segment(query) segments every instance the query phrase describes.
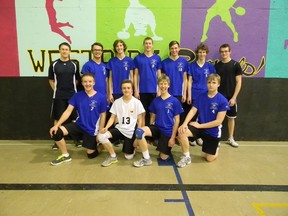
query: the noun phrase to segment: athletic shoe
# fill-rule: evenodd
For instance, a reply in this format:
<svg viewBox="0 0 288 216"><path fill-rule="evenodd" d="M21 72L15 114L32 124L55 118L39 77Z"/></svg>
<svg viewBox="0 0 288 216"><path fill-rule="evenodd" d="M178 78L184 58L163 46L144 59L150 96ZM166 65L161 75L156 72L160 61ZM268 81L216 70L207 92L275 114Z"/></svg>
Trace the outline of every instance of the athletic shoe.
<svg viewBox="0 0 288 216"><path fill-rule="evenodd" d="M149 166L153 163L152 162L151 158L148 159L142 158L140 160L133 162L133 165L136 167Z"/></svg>
<svg viewBox="0 0 288 216"><path fill-rule="evenodd" d="M58 150L59 148L55 142L52 147L53 150Z"/></svg>
<svg viewBox="0 0 288 216"><path fill-rule="evenodd" d="M71 161L72 159L70 156L70 155L66 157L62 155L59 156L59 157L51 162L51 165L55 165L54 166L62 164L62 163Z"/></svg>
<svg viewBox="0 0 288 216"><path fill-rule="evenodd" d="M203 144L203 140L200 138L199 137L196 141L196 144L200 146L204 145Z"/></svg>
<svg viewBox="0 0 288 216"><path fill-rule="evenodd" d="M181 158L179 162L177 164L178 167L181 168L182 168L191 163L191 157L183 156L181 156Z"/></svg>
<svg viewBox="0 0 288 216"><path fill-rule="evenodd" d="M231 145L231 146L236 148L240 146L239 145L233 138L229 138L226 143Z"/></svg>
<svg viewBox="0 0 288 216"><path fill-rule="evenodd" d="M101 164L103 167L107 167L113 164L118 162L117 157L118 156L114 157L108 156L110 157L107 157L105 161Z"/></svg>
<svg viewBox="0 0 288 216"><path fill-rule="evenodd" d="M82 141L80 140L74 140L75 145L77 148L81 148L82 146Z"/></svg>
<svg viewBox="0 0 288 216"><path fill-rule="evenodd" d="M197 146L196 141L189 141L189 145L192 146L196 146L196 144Z"/></svg>

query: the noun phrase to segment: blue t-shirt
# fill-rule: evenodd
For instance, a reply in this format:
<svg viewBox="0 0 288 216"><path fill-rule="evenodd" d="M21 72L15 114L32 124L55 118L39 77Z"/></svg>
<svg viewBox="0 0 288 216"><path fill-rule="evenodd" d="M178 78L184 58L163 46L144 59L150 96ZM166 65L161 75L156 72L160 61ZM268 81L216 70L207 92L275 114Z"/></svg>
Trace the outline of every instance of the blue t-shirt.
<svg viewBox="0 0 288 216"><path fill-rule="evenodd" d="M73 106L77 111L78 113L78 117L76 121L76 123L80 128L86 132L91 136L93 136L97 135L97 131L99 130L99 126L100 114L107 111L108 105L106 98L106 96L98 92L94 95L91 97L88 96L85 91L81 91L71 96L73 97L69 100L69 104Z"/></svg>
<svg viewBox="0 0 288 216"><path fill-rule="evenodd" d="M135 68L133 59L127 56L126 56L121 60L116 57L111 58L108 63L107 65L107 69L112 71L112 80L113 90L113 94L122 94L121 88L121 84L123 80L128 79L132 80L133 78L134 77L130 77L130 70L132 70Z"/></svg>
<svg viewBox="0 0 288 216"><path fill-rule="evenodd" d="M183 77L184 73L188 71L188 63L186 59L182 57L180 57L176 60L174 60L170 58L166 58L166 59L162 61L162 70L170 79L170 86L168 90L169 93L174 96L182 96L183 94L183 86L184 88Z"/></svg>
<svg viewBox="0 0 288 216"><path fill-rule="evenodd" d="M108 78L108 72L106 68L106 64L102 62L99 64L92 60L90 60L83 65L81 73L83 74L89 72L94 74L95 78L95 83L94 88L96 91L101 93L105 95L107 94L106 88L107 88L106 82L106 78Z"/></svg>
<svg viewBox="0 0 288 216"><path fill-rule="evenodd" d="M154 54L150 57L148 57L144 54L140 54L136 56L134 60L135 66L138 70L139 80L139 92L142 93L156 93L157 91L157 70L161 69L162 67L161 63L161 59L158 55Z"/></svg>
<svg viewBox="0 0 288 216"><path fill-rule="evenodd" d="M210 74L215 73L216 73L216 71L214 67L211 63L207 62L206 61L202 67L201 67L198 65L196 61L189 65L188 75L192 76L192 81L193 79L192 86L192 99L195 100L198 96L200 94L207 91L207 78ZM190 91L191 91L191 89L187 89Z"/></svg>
<svg viewBox="0 0 288 216"><path fill-rule="evenodd" d="M199 124L210 122L216 120L216 119L218 112L220 112L230 110L230 108L227 100L222 94L218 92L213 98L208 97L208 91L203 93L202 93L197 97L193 106L197 108L199 113L198 120ZM205 129L205 133L210 135L213 137L220 138L221 136L221 129L222 125L221 125L217 127L209 128Z"/></svg>
<svg viewBox="0 0 288 216"><path fill-rule="evenodd" d="M184 111L178 99L172 96L171 96L164 100L159 96L154 99L149 107L149 111L155 114L156 115L155 122L155 126L157 126L161 132L163 134L168 137L171 137L173 130L174 122L174 118L175 116L180 114Z"/></svg>

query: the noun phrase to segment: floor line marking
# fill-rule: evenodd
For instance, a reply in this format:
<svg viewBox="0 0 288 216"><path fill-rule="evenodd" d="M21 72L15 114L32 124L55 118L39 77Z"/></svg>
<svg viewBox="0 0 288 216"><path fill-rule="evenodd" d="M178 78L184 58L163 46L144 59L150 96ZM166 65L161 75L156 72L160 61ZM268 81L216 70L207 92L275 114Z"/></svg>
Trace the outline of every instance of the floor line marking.
<svg viewBox="0 0 288 216"><path fill-rule="evenodd" d="M263 208L288 208L288 203L252 203L252 205L256 210L259 215L260 216L266 216L265 212L264 212Z"/></svg>

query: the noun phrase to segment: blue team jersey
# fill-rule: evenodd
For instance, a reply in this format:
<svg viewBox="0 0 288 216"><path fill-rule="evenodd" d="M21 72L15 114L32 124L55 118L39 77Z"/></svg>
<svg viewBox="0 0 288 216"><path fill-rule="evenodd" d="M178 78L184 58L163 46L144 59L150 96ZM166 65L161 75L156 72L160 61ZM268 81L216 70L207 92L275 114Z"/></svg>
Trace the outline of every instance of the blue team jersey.
<svg viewBox="0 0 288 216"><path fill-rule="evenodd" d="M134 60L135 66L138 70L139 76L139 92L142 93L156 93L157 91L157 70L161 69L162 68L161 63L161 58L157 55L155 54L150 57L148 57L144 54L140 54L136 56Z"/></svg>
<svg viewBox="0 0 288 216"><path fill-rule="evenodd" d="M207 62L201 67L198 65L196 61L189 65L188 75L192 76L192 81L193 79L192 86L192 99L195 100L198 96L200 94L207 91L207 78L210 74L215 73L216 73L216 71L214 67L211 63ZM190 89L187 90L191 91Z"/></svg>
<svg viewBox="0 0 288 216"><path fill-rule="evenodd" d="M91 136L96 136L99 129L99 126L100 114L107 111L108 104L107 103L106 96L98 92L94 95L91 97L88 96L85 91L81 91L71 96L73 97L69 100L69 104L73 106L77 111L78 113L78 117L76 121L77 125Z"/></svg>
<svg viewBox="0 0 288 216"><path fill-rule="evenodd" d="M106 78L108 78L108 72L106 68L106 64L102 62L99 64L92 60L90 60L83 65L81 73L83 74L89 72L94 74L95 78L95 84L94 88L96 91L101 93L105 95L107 94L106 88L107 88L106 82Z"/></svg>
<svg viewBox="0 0 288 216"><path fill-rule="evenodd" d="M166 59L162 61L162 70L170 79L170 86L168 90L169 93L174 96L182 96L183 94L183 89L184 85L183 80L183 76L186 71L187 74L188 68L188 63L186 59L182 57L180 57L176 60L174 60L170 58L166 58Z"/></svg>
<svg viewBox="0 0 288 216"><path fill-rule="evenodd" d="M178 99L172 96L164 100L159 96L154 99L149 107L149 111L155 114L156 116L155 122L155 126L157 126L161 132L163 134L168 137L171 137L173 129L174 123L174 118L175 116L180 114L184 111Z"/></svg>
<svg viewBox="0 0 288 216"><path fill-rule="evenodd" d="M132 80L133 78L134 77L130 77L130 70L132 70L135 68L133 59L127 56L126 56L121 60L116 57L111 58L108 63L107 65L107 69L112 71L112 80L113 90L113 94L122 94L121 88L121 84L123 80L128 79Z"/></svg>
<svg viewBox="0 0 288 216"><path fill-rule="evenodd" d="M208 91L203 93L202 93L197 97L193 106L195 106L198 110L199 114L198 119L199 124L210 122L215 120L217 116L218 112L220 112L230 110L230 108L227 100L222 94L218 92L213 98L208 97ZM205 133L210 135L213 137L220 138L221 136L221 129L222 125L221 125L217 127L209 128L205 129Z"/></svg>

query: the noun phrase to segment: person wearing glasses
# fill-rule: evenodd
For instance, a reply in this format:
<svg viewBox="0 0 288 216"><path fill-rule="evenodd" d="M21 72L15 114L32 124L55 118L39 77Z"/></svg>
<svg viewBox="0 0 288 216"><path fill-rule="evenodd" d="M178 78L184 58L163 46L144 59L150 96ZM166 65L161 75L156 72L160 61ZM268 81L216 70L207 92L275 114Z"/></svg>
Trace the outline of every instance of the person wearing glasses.
<svg viewBox="0 0 288 216"><path fill-rule="evenodd" d="M81 73L84 74L89 72L95 75L95 80L97 80L96 84L94 85L94 89L98 92L102 93L102 94L106 95L106 96L108 100L108 72L106 68L106 64L102 61L103 51L103 46L100 42L96 42L91 45L92 59L85 63L82 68Z"/></svg>
<svg viewBox="0 0 288 216"><path fill-rule="evenodd" d="M219 88L219 92L226 97L229 103L230 110L228 110L226 115L228 119L228 133L229 137L227 143L234 147L238 147L239 145L234 139L235 121L237 114L237 97L240 91L242 83L242 75L243 71L239 63L231 58L231 48L229 44L222 44L219 49L221 60L215 64L216 73L220 75L221 79L220 87Z"/></svg>

